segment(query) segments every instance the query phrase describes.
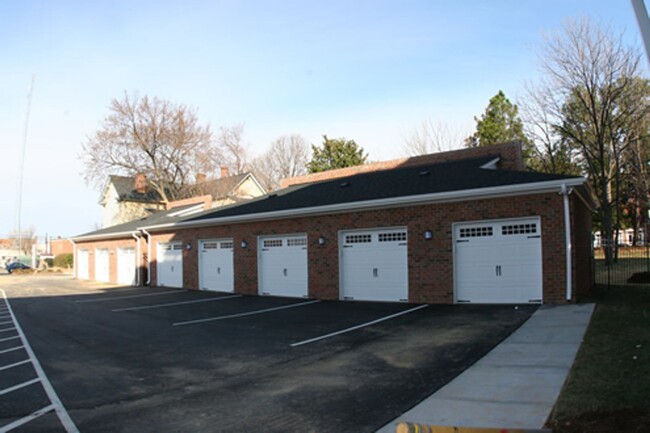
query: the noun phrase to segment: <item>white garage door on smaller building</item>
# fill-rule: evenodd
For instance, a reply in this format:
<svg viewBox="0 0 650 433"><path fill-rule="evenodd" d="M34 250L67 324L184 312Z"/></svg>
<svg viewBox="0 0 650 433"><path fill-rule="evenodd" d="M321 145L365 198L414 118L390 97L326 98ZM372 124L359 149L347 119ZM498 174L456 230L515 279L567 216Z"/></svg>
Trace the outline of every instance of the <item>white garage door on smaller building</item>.
<svg viewBox="0 0 650 433"><path fill-rule="evenodd" d="M408 302L408 237L406 228L382 228L376 229L341 232L339 238L341 265L341 299L350 300Z"/></svg>
<svg viewBox="0 0 650 433"><path fill-rule="evenodd" d="M233 246L233 239L218 239L216 240L199 240L199 271L200 289L204 290L226 292L234 292Z"/></svg>
<svg viewBox="0 0 650 433"><path fill-rule="evenodd" d="M538 217L513 220L487 221L454 224L454 244L455 254L454 267L456 302L463 303L542 303L542 240L541 225Z"/></svg>
<svg viewBox="0 0 650 433"><path fill-rule="evenodd" d="M95 250L95 280L101 282L110 282L110 269L109 271L110 257L109 250L104 248Z"/></svg>
<svg viewBox="0 0 650 433"><path fill-rule="evenodd" d="M159 286L164 287L183 288L183 247L181 242L173 242L171 243L159 243L157 251L157 282Z"/></svg>
<svg viewBox="0 0 650 433"><path fill-rule="evenodd" d="M296 235L266 236L258 238L258 259L259 293L265 295L296 297L308 297L308 291L307 236L303 234Z"/></svg>
<svg viewBox="0 0 650 433"><path fill-rule="evenodd" d="M135 285L136 267L136 254L134 248L118 248L117 265L118 274L117 277L117 283L130 286Z"/></svg>
<svg viewBox="0 0 650 433"><path fill-rule="evenodd" d="M77 278L86 280L89 279L89 250L85 249L79 249L77 252L77 261L76 265L77 273Z"/></svg>

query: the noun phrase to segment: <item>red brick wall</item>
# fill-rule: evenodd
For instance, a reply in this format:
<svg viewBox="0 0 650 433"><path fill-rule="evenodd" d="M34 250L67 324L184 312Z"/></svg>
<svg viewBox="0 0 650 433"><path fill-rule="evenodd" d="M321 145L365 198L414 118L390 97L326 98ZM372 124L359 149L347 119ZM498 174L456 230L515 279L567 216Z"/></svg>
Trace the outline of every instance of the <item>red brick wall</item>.
<svg viewBox="0 0 650 433"><path fill-rule="evenodd" d="M50 250L52 255L55 256L62 254L72 254L74 249L73 245L69 240L65 239L54 239L50 241Z"/></svg>
<svg viewBox="0 0 650 433"><path fill-rule="evenodd" d="M167 233L153 234L152 257L152 284L156 285L155 259L156 243L174 240L192 244L191 250L183 249L184 288L193 289L198 288L198 240L212 238L234 238L235 292L240 293L257 294L257 237L262 235L308 233L309 296L314 298L339 299L339 275L338 234L340 230L402 226L408 227L409 291L409 302L453 303L453 276L452 223L457 222L537 216L541 217L544 303L565 303L565 259L563 207L562 196L555 192L530 196L489 199L470 202L430 205L271 221L180 230L177 234ZM433 231L433 240L424 240L425 230ZM318 236L324 236L327 240L324 246L317 245ZM248 242L247 249L240 246L242 239ZM587 216L581 213L579 218L587 220Z"/></svg>
<svg viewBox="0 0 650 433"><path fill-rule="evenodd" d="M573 297L579 299L584 297L590 292L593 285L592 223L592 215L589 209L578 196L576 192L569 197L571 198L572 230L572 243L573 259L572 263L573 273Z"/></svg>

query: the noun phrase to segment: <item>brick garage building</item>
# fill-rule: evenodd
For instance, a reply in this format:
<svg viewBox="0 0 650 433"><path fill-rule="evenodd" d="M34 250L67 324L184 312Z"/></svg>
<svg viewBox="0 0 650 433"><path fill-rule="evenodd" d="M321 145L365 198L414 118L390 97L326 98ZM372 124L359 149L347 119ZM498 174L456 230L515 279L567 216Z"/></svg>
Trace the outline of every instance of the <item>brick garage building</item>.
<svg viewBox="0 0 650 433"><path fill-rule="evenodd" d="M76 251L119 250L121 242L139 243L140 282L154 285L253 294L317 298L434 303L554 303L573 302L591 287L590 257L591 205L584 178L522 172L520 146L510 144L492 148L469 149L409 159L383 170L331 177L319 182L296 185L238 205L198 213L191 207L175 213L169 212L110 233L96 232L76 237ZM88 259L87 278L97 279L96 263L107 263L108 271L102 273L104 279L116 283L120 265L110 257L99 262Z"/></svg>

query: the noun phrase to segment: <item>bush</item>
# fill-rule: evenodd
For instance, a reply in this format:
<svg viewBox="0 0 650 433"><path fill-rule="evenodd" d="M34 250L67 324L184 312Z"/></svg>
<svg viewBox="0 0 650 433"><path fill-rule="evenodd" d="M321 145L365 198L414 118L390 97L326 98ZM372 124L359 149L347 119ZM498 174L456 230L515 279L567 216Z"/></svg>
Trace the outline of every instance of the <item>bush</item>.
<svg viewBox="0 0 650 433"><path fill-rule="evenodd" d="M60 254L54 257L53 262L53 266L58 267L64 268L71 267L73 264L73 254L69 253L67 254Z"/></svg>

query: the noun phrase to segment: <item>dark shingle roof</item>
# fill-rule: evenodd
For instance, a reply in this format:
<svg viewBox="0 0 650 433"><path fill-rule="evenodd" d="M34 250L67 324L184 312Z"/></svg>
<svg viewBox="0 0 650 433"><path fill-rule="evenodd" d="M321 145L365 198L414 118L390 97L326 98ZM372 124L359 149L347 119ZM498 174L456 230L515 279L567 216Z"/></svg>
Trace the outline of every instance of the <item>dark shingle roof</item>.
<svg viewBox="0 0 650 433"><path fill-rule="evenodd" d="M86 233L73 237L73 239L88 237L110 237L114 235L125 234L132 232L136 232L139 227L145 227L160 224L171 223L179 221L187 217L183 212L197 206L195 203L191 205L182 206L169 210L157 212L149 216L124 223L112 226L98 230ZM180 213L182 215L175 215Z"/></svg>
<svg viewBox="0 0 650 433"><path fill-rule="evenodd" d="M576 179L575 176L554 175L534 172L514 171L480 168L496 158L490 156L412 167L398 168L361 174L327 181L286 188L256 199L240 204L201 213L200 215L188 217L183 221L199 221L208 219L278 211L295 210L313 207L401 197L503 186L533 183L565 179Z"/></svg>
<svg viewBox="0 0 650 433"><path fill-rule="evenodd" d="M162 201L160 194L156 191L150 188L144 193L139 192L133 188L134 186L134 177L130 177L114 175L110 175L109 178L109 182L113 184L120 200L135 201L156 203Z"/></svg>
<svg viewBox="0 0 650 433"><path fill-rule="evenodd" d="M216 200L225 198L250 174L248 173L241 174L210 180L200 183L186 186L183 190L181 195L184 197L192 197L209 194Z"/></svg>

